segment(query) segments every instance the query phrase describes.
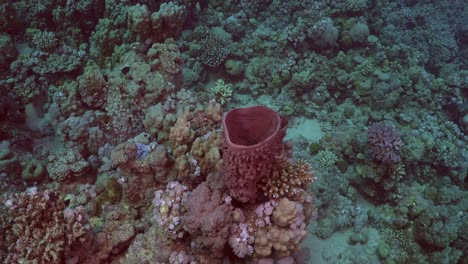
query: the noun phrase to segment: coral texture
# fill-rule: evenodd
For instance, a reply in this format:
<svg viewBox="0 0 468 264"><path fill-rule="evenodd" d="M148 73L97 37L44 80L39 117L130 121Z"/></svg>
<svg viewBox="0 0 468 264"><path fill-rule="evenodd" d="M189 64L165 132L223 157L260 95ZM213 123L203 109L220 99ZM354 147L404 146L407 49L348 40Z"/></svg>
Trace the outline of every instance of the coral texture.
<svg viewBox="0 0 468 264"><path fill-rule="evenodd" d="M376 123L369 127L368 132L368 141L370 145L371 149L371 154L374 159L385 164L393 164L399 162L401 159L400 154L400 150L403 144L400 133L396 128L384 122Z"/></svg>
<svg viewBox="0 0 468 264"><path fill-rule="evenodd" d="M175 240L182 238L184 234L184 230L182 228L181 217L185 212L185 208L183 205L187 200L189 194L188 187L177 182L169 182L166 187L166 190L161 190L155 191L155 196L152 203L154 209L153 212L154 219L158 225L165 229L168 236Z"/></svg>
<svg viewBox="0 0 468 264"><path fill-rule="evenodd" d="M310 165L307 161L301 159L291 162L286 159L283 159L274 164L270 177L263 179L259 184L260 189L262 189L265 196L271 198L289 197L297 194L300 190L307 189L315 179L314 174Z"/></svg>
<svg viewBox="0 0 468 264"><path fill-rule="evenodd" d="M265 177L269 177L274 161L283 155L283 139L285 135L287 126L287 121L279 116L275 111L263 106L256 106L247 108L239 108L229 111L223 119L223 125L225 140L225 149L223 157L225 178L232 197L242 202L253 202L257 197L258 188L257 183Z"/></svg>
<svg viewBox="0 0 468 264"><path fill-rule="evenodd" d="M64 156L58 157L50 157L50 162L47 166L47 170L49 173L49 178L59 181L69 180L75 177L79 177L84 175L91 169L89 163L85 161L81 154L73 151L68 151Z"/></svg>
<svg viewBox="0 0 468 264"><path fill-rule="evenodd" d="M187 209L187 214L183 219L184 229L194 237L193 241L217 256L222 255L222 250L228 240L230 226L232 222L232 207L224 202L221 191L216 190L212 191L206 182L201 184L191 192L185 205Z"/></svg>
<svg viewBox="0 0 468 264"><path fill-rule="evenodd" d="M283 197L273 211L273 225L268 226L257 231L255 235L255 252L258 256L265 257L271 256L274 253L276 257L283 258L289 256L294 252L298 250L300 244L305 238L307 234L306 225L304 221L305 217L303 213L303 206L299 203Z"/></svg>
<svg viewBox="0 0 468 264"><path fill-rule="evenodd" d="M202 48L203 46L202 52L199 59L204 65L211 67L216 67L220 65L226 58L230 52L229 46L232 42L231 35L218 26L209 31L206 37L202 42Z"/></svg>
<svg viewBox="0 0 468 264"><path fill-rule="evenodd" d="M77 250L87 232L85 226L87 222L87 218L82 209L78 208L74 209L66 208L63 198L56 192L49 190L39 191L34 187L29 189L25 192L13 195L6 199L4 206L0 207L0 211L7 210L6 219L2 219L0 226L3 231L4 229L7 248L7 254L3 263L64 263L65 259L73 257L70 251L72 245Z"/></svg>

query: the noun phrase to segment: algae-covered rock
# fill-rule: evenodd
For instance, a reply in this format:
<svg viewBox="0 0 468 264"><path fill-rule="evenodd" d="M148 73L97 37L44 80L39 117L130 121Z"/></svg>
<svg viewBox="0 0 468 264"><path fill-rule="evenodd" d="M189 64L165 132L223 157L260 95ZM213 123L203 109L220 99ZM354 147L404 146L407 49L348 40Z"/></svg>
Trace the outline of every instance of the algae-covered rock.
<svg viewBox="0 0 468 264"><path fill-rule="evenodd" d="M4 33L0 34L0 71L8 68L10 62L14 60L17 54L17 53L12 37L7 34Z"/></svg>
<svg viewBox="0 0 468 264"><path fill-rule="evenodd" d="M45 177L47 173L45 168L41 161L34 159L28 162L22 172L21 177L24 180L28 182L38 182L42 181Z"/></svg>
<svg viewBox="0 0 468 264"><path fill-rule="evenodd" d="M390 246L384 242L382 242L378 245L377 250L377 254L379 257L380 258L384 259L388 258L388 257L390 253Z"/></svg>
<svg viewBox="0 0 468 264"><path fill-rule="evenodd" d="M0 173L5 173L8 175L12 175L19 171L21 171L21 167L20 163L18 159L10 149L9 149L7 144L1 144L0 142Z"/></svg>
<svg viewBox="0 0 468 264"><path fill-rule="evenodd" d="M242 74L243 74L245 67L243 62L242 61L229 59L225 62L224 66L227 73L234 76L238 76Z"/></svg>

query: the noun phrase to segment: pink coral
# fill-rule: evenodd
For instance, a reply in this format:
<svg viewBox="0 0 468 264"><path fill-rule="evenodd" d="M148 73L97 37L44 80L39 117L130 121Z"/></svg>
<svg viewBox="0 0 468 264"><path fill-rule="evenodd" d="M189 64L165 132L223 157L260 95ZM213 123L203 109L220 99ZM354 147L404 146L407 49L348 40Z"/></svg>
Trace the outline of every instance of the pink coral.
<svg viewBox="0 0 468 264"><path fill-rule="evenodd" d="M153 212L153 216L158 225L163 227L166 235L167 235L175 240L182 237L184 234L181 223L181 218L185 210L183 206L187 199L189 192L187 186L183 185L176 181L173 181L168 183L165 190L161 190L155 191L155 196L152 203L154 208Z"/></svg>
<svg viewBox="0 0 468 264"><path fill-rule="evenodd" d="M244 258L253 254L254 250L253 243L255 239L253 235L254 230L249 224L243 223L239 223L241 224L236 224L232 225L231 230L231 234L228 241L235 254L240 258Z"/></svg>
<svg viewBox="0 0 468 264"><path fill-rule="evenodd" d="M223 125L225 140L225 148L223 157L224 165L224 174L231 196L242 202L254 202L257 197L258 188L257 183L264 178L269 177L274 161L283 155L283 139L286 133L287 121L273 110L263 106L253 106L255 107L233 109L227 113L223 120Z"/></svg>
<svg viewBox="0 0 468 264"><path fill-rule="evenodd" d="M400 154L400 150L403 145L403 143L401 139L401 135L398 129L388 123L384 122L378 122L380 123L375 123L368 128L368 143L369 141L371 155L373 159L387 165L398 163L401 159Z"/></svg>

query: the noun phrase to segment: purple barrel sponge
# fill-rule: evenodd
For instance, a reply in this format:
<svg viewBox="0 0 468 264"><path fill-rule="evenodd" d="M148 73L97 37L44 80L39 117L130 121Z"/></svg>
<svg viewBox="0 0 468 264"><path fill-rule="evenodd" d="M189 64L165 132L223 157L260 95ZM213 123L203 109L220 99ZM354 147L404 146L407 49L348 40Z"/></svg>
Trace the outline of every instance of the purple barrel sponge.
<svg viewBox="0 0 468 264"><path fill-rule="evenodd" d="M401 135L399 131L393 126L385 122L379 122L371 125L368 129L368 140L370 147L370 152L373 159L384 164L389 165L397 163L401 161L400 154L400 150L403 143L401 139Z"/></svg>

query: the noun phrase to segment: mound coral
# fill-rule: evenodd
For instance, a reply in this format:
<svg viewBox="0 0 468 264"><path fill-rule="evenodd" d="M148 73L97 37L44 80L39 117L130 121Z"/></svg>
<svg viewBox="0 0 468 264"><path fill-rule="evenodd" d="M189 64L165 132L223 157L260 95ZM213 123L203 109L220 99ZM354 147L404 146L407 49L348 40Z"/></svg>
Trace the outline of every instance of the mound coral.
<svg viewBox="0 0 468 264"><path fill-rule="evenodd" d="M305 238L307 234L306 225L304 222L305 217L303 213L303 208L301 204L297 202L291 201L286 198L281 199L273 212L273 224L265 228L258 230L255 236L255 252L258 256L265 257L271 256L274 252L277 257L282 258L289 256L295 251L298 250L300 244Z"/></svg>
<svg viewBox="0 0 468 264"><path fill-rule="evenodd" d="M215 190L211 190L206 182L201 184L191 192L185 205L187 209L187 216L183 218L184 226L185 230L195 237L195 242L201 246L208 249L214 254L220 253L228 240L230 226L232 222L232 207L224 202L221 191Z"/></svg>

